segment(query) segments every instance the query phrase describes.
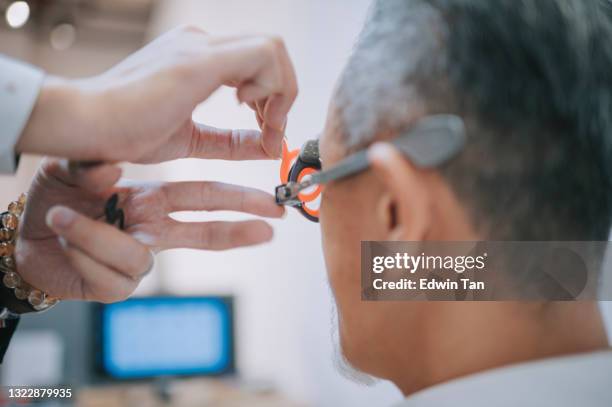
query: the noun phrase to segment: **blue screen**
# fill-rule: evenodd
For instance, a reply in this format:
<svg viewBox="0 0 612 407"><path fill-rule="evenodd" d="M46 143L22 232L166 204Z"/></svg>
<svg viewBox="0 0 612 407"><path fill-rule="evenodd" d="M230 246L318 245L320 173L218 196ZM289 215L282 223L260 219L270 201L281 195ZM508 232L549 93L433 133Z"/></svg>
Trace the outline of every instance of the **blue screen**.
<svg viewBox="0 0 612 407"><path fill-rule="evenodd" d="M120 303L105 305L102 310L102 353L104 370L110 375L116 378L127 378L148 377L162 375L209 374L221 373L229 369L232 362L232 333L231 310L229 304L221 298L150 298L130 299Z"/></svg>

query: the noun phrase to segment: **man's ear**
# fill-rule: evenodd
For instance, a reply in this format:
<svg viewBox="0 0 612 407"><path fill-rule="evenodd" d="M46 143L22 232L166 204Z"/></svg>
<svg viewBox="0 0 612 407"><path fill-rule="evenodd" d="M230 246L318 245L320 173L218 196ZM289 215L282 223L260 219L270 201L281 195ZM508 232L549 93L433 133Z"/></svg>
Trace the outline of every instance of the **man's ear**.
<svg viewBox="0 0 612 407"><path fill-rule="evenodd" d="M431 215L430 192L425 183L422 175L395 147L388 143L375 143L369 148L368 157L375 175L381 182L387 195L381 198L377 214L388 227L388 240L411 241L418 241L423 240L430 226Z"/></svg>

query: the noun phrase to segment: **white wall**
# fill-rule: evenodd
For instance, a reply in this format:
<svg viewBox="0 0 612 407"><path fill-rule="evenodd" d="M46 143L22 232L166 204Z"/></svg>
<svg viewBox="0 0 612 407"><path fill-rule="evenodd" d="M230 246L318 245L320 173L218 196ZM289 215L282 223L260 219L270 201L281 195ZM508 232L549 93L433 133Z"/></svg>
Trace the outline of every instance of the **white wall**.
<svg viewBox="0 0 612 407"><path fill-rule="evenodd" d="M293 210L286 220L274 222L275 238L270 245L231 252L208 253L183 250L161 254L157 273L143 290L151 289L157 283L175 293L232 293L238 297L238 354L240 371L246 378L271 380L284 392L296 399L317 406L357 406L388 405L401 398L399 394L389 383L370 388L360 387L342 378L333 368L330 332L331 297L326 279L320 244L319 227L304 220ZM152 37L182 23L197 24L212 33L262 32L279 34L285 39L296 69L300 87L300 95L289 117L287 132L291 146L299 146L322 129L331 92L365 16L368 0L347 1L233 0L220 1L206 0L169 0L161 3L153 19ZM160 166L164 179L218 180L258 187L270 191L278 182L279 162L255 162L237 163L213 161L185 160ZM238 106L233 91L223 89L197 109L194 117L201 122L221 127L256 128L256 121L248 108ZM242 218L232 214L192 214L184 214L183 219Z"/></svg>

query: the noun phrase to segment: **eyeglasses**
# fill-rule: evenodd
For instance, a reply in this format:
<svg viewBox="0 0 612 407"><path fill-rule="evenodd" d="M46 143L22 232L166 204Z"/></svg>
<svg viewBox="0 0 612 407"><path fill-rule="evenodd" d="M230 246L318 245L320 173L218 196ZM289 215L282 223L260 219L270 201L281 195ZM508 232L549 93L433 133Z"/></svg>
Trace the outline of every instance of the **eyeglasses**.
<svg viewBox="0 0 612 407"><path fill-rule="evenodd" d="M319 209L313 207L313 203L320 197L324 184L358 174L369 168L370 164L367 157L366 149L357 152L345 158L329 169L321 172L321 161L319 155L318 140L311 140L306 142L301 149L289 150L286 141L283 141L283 152L280 173L281 184L275 188L276 204L295 207L308 219L317 223L319 219ZM460 117L453 115L430 115L419 120L413 127L390 142L407 158L419 168L434 168L449 160L462 150L466 139L464 122Z"/></svg>

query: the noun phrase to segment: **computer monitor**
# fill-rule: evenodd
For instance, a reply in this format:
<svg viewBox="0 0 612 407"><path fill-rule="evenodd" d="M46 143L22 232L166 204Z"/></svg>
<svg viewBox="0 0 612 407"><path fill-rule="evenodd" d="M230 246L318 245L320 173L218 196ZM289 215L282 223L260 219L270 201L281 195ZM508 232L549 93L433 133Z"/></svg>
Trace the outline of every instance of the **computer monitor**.
<svg viewBox="0 0 612 407"><path fill-rule="evenodd" d="M231 297L146 297L129 299L120 303L100 305L97 310L97 318L100 335L98 339L98 362L106 377L119 380L146 378L163 376L204 375L217 375L234 372L234 360L233 309Z"/></svg>

